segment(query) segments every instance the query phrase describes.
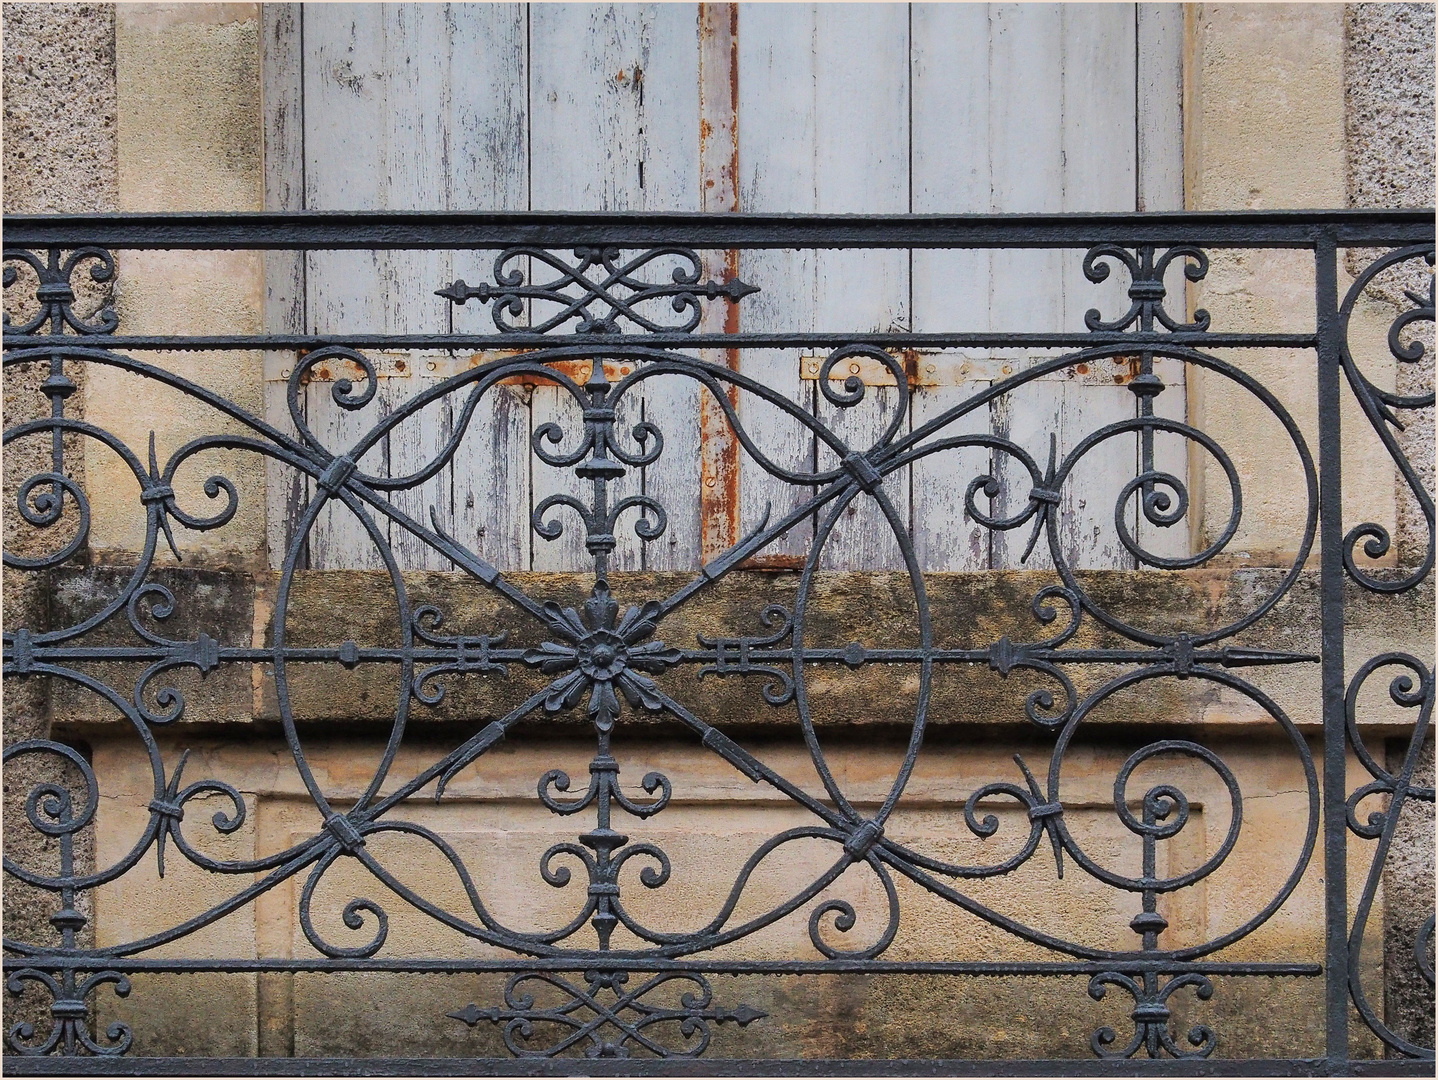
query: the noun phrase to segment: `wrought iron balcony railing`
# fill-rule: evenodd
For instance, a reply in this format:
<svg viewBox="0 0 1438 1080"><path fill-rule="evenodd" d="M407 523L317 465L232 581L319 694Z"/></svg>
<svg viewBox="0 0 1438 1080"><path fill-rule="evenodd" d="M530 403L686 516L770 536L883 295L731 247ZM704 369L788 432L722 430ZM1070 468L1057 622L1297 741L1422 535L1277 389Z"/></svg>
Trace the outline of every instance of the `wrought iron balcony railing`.
<svg viewBox="0 0 1438 1080"><path fill-rule="evenodd" d="M131 809L132 841L113 852L84 839L128 797L60 731L6 745L6 878L46 910L4 941L9 992L47 994L48 1019L9 1025L6 1074L284 1069L285 1063L135 1057L143 1036L96 1003L140 973L502 972L502 1000L455 1006L452 1023L497 1028L510 1054L552 1061L617 1057L616 1071L693 1071L717 1032L763 1029L766 1012L711 988L713 974L990 978L1049 975L1094 1000L1128 996L1128 1030L1104 1026L1082 1041L1100 1061L864 1061L862 1071L1081 1072L1228 1070L1425 1072L1434 1053L1394 1026L1363 958L1403 809L1435 798L1418 780L1434 699L1432 645L1350 632L1355 604L1410 604L1431 624L1434 518L1431 479L1405 449L1406 427L1432 417L1433 213L1356 211L1025 217L841 217L361 214L8 217L5 224L6 576L32 579L40 604L7 604L3 647L6 690L88 703L64 721L121 724L151 786ZM853 332L786 315L753 252L1050 250L1063 273L1095 290L1065 317L972 330L960 298L913 326ZM1243 777L1200 727L1151 723L1113 775L1110 807L1134 853L1110 858L1075 821L1071 757L1108 707L1135 688L1161 702L1221 693L1262 716L1263 745L1301 780L1273 876L1234 900L1230 923L1175 941L1164 911L1223 869L1253 820ZM175 313L142 275L180 274L190 251L267 251L272 296L285 252L301 299L327 252L489 252L489 279L421 281L441 323L380 328L358 316L243 332L152 333ZM535 776L538 804L576 828L506 876L573 900L561 921L499 915L472 858L412 811L550 720L586 717L595 744L584 791L559 767ZM683 732L710 764L769 791L791 811L684 924L654 924L641 901L682 869L646 831L686 795L658 768L632 789L621 732L642 719ZM257 703L266 696L314 826L293 844L236 859L222 853L256 808L217 754L187 759L188 693L236 668ZM935 686L963 669L1029 682L1014 715L966 717L1015 732L1015 771L974 784L942 830L978 843L976 858L900 823L936 725ZM1283 975L1323 985L1321 1050L1270 1060L1206 1022L1179 1031L1178 1000L1207 1001L1229 983ZM246 642L188 612L164 566L171 554L204 567L205 538L263 518L268 498L273 582ZM338 796L313 760L315 679L371 669L390 679L381 750L357 798ZM903 745L877 799L861 801L823 746L832 685L877 670L894 673ZM919 516L921 488L943 494L943 522L979 537L977 570L1033 567L1023 618L991 634L1003 611L940 612L931 597L947 564ZM162 902L138 936L98 924L93 899L139 873L182 865L229 883L223 898L171 923ZM1310 294L1312 306L1270 329L1190 308L1184 288L1243 271L1258 250L1278 250L1284 296ZM472 439L550 487L527 481L518 562L464 522L459 497L500 498L455 457ZM826 556L861 506L903 584L893 624L824 596L826 569L867 570L862 543ZM233 955L207 945L207 930L294 883L302 947L294 956ZM1160 599L1188 571L1240 573L1264 521L1290 530L1236 607L1177 614ZM1011 958L893 947L918 909L977 920L1023 948ZM1064 431L995 416L1020 395L1086 377L1106 382L1103 408L1068 413ZM1132 914L1117 939L1049 918L1078 879L1120 897ZM395 903L486 948L418 958L388 940ZM754 567L792 570L745 616L689 618L704 598ZM508 613L484 626L425 596L409 569L446 569ZM342 908L351 941L322 926L313 899L335 866L361 867L391 899L356 894ZM418 765L403 756L406 732L445 704L461 698L459 744ZM1319 878L1324 923L1316 955L1265 929ZM486 403L513 384L546 388L557 404L501 439ZM1431 909L1416 934L1382 977L1433 989ZM1420 538L1400 552L1392 522L1351 515L1386 475ZM538 553L562 542L586 575L582 604L552 593ZM1188 864L1165 853L1201 813L1187 786L1203 774L1214 846ZM767 709L813 767L800 776L746 734ZM382 1059L342 1066L359 1071L505 1071L503 1060ZM449 891L386 863L395 836L435 853ZM1264 675L1313 671L1313 714L1287 712ZM1381 679L1402 747L1385 758L1363 721ZM1367 303L1388 302L1387 355L1369 355L1353 327ZM392 613L368 641L343 598L379 589ZM778 957L743 947L792 916L805 924L801 945ZM699 420L662 404L630 407L660 380L687 386ZM1176 571L1129 595L1105 589L1094 569ZM993 901L985 882L1023 872L1044 883L1020 903ZM817 871L772 876L801 843L826 851ZM308 575L324 568L338 583L296 623ZM1279 615L1310 590L1313 645ZM1364 1028L1394 1060L1359 1062L1352 1047ZM1106 470L1071 517L1073 487L1095 460ZM689 527L693 556L644 554ZM59 603L64 574L88 576L84 604ZM1073 537L1085 528L1109 536L1106 563ZM825 1071L835 1062L752 1063L748 1070ZM657 570L626 606L623 570ZM407 424L424 430L412 458L399 450ZM269 411L251 391L272 366ZM1250 417L1271 442L1243 448ZM1360 435L1375 452L1350 465Z"/></svg>

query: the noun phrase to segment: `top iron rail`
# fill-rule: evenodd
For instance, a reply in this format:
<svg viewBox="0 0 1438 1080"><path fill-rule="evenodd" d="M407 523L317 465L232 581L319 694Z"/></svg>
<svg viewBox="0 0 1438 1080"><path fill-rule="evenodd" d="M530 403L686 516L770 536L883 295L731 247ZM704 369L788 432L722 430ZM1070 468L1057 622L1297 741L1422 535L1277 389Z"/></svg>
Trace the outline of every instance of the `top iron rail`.
<svg viewBox="0 0 1438 1080"><path fill-rule="evenodd" d="M1434 209L1413 210L1312 210L1091 214L940 215L777 215L773 214L356 212L7 215L3 222L6 247L62 247L93 245L114 249L489 249L528 245L544 247L679 245L698 248L1082 248L1108 243L1127 246L1189 244L1244 248L1311 248L1325 235L1341 246L1395 246L1434 241Z"/></svg>

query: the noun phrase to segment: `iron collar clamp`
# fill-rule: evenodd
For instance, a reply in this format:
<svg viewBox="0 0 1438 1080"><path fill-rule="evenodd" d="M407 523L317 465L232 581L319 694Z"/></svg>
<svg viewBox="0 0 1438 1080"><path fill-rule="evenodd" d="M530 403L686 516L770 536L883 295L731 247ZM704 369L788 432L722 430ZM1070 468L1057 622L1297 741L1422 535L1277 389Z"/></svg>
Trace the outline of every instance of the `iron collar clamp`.
<svg viewBox="0 0 1438 1080"><path fill-rule="evenodd" d="M865 820L850 835L843 845L844 850L854 861L862 861L875 844L882 838L884 830L880 824L871 820Z"/></svg>

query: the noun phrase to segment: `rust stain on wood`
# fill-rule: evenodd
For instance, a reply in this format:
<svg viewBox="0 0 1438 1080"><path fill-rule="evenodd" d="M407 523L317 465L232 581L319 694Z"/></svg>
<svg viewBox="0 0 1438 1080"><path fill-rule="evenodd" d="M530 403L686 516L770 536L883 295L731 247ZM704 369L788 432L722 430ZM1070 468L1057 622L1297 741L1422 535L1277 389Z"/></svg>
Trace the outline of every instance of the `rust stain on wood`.
<svg viewBox="0 0 1438 1080"><path fill-rule="evenodd" d="M738 211L738 6L732 3L701 3L699 7L700 155L700 202L705 213ZM739 541L739 448L722 405L707 393L700 393L700 556L706 563ZM707 310L704 329L713 332L722 318L723 333L737 333L740 328L738 307L731 303L716 303ZM739 251L724 251L721 264L708 267L711 274L721 274L725 283L739 276ZM703 359L739 370L738 350L704 350ZM733 386L726 388L730 406L738 409L738 391Z"/></svg>
<svg viewBox="0 0 1438 1080"><path fill-rule="evenodd" d="M411 374L438 379L446 378L486 365L524 355L532 350L485 350L466 357L441 354L396 355L385 353L370 354L379 379L402 378ZM361 382L365 372L349 359L319 362L301 374L301 385L347 379ZM546 361L543 367L582 385L589 379L593 360ZM532 387L557 384L555 380L537 371L522 371L498 380L500 385ZM631 361L603 361L607 379L614 384L633 373L636 365ZM290 377L286 368L274 374L274 381L284 381ZM309 350L298 350L298 357L301 361Z"/></svg>
<svg viewBox="0 0 1438 1080"><path fill-rule="evenodd" d="M989 357L977 358L954 352L902 349L892 354L901 364L910 389L963 386L977 382L986 383L999 381L1022 371L1040 358L1008 357ZM1061 367L1038 377L1043 382L1079 382L1089 385L1111 384L1128 385L1142 370L1138 355L1120 355L1092 361L1081 361ZM870 356L855 356L832 366L827 377L832 382L842 382L856 377L866 387L893 387L897 382L893 368ZM825 360L822 354L804 354L799 357L800 380L815 381L819 379Z"/></svg>

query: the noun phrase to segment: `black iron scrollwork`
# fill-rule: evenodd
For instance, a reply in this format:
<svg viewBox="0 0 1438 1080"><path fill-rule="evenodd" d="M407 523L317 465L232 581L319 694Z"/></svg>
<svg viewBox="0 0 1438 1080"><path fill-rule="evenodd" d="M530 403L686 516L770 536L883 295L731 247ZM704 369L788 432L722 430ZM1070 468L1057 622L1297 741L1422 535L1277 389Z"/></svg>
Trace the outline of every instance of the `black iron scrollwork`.
<svg viewBox="0 0 1438 1080"><path fill-rule="evenodd" d="M1352 791L1347 800L1347 826L1358 838L1377 841L1367 879L1354 916L1349 938L1349 989L1356 1009L1370 1029L1389 1046L1403 1055L1421 1057L1433 1051L1394 1030L1369 999L1360 962L1369 923L1402 813L1407 805L1435 802L1435 788L1415 783L1415 772L1425 745L1429 742L1435 693L1433 672L1413 656L1392 652L1373 657L1359 668L1347 689L1345 711L1349 742L1363 767L1374 779ZM1367 680L1375 673L1386 668L1394 672L1389 687L1389 698L1399 708L1419 710L1397 774L1377 762L1365 743L1359 723L1359 696ZM1414 936L1411 948L1412 970L1405 975L1417 974L1432 992L1434 985L1434 967L1429 955L1434 923L1431 915ZM1387 803L1360 820L1360 805L1379 799Z"/></svg>
<svg viewBox="0 0 1438 1080"><path fill-rule="evenodd" d="M1200 974L1185 974L1169 980L1161 985L1155 976L1147 974L1138 979L1119 972L1105 972L1091 977L1088 994L1096 1000L1103 1000L1109 986L1120 987L1133 997L1134 1007L1130 1015L1135 1027L1134 1036L1120 1049L1109 1049L1117 1040L1117 1033L1110 1027L1102 1027L1092 1035L1091 1044L1096 1055L1105 1058L1130 1058L1143 1048L1151 1058L1161 1057L1165 1053L1175 1058L1207 1058L1216 1047L1216 1038L1212 1029L1205 1025L1195 1025L1187 1034L1188 1048L1183 1048L1172 1036L1168 1024L1172 1014L1167 1002L1175 991L1192 985L1199 1000L1208 1000L1214 994L1211 980Z"/></svg>
<svg viewBox="0 0 1438 1080"><path fill-rule="evenodd" d="M628 1058L639 1048L658 1058L697 1058L705 1052L712 1038L711 1024L733 1023L742 1028L767 1015L745 1004L728 1011L713 1006L713 990L705 978L691 973L655 975L629 990L630 975L625 972L587 971L584 988L565 978L539 973L511 977L504 991L505 1007L480 1008L473 1004L448 1015L473 1027L482 1020L504 1025L503 1037L512 1054L522 1058L552 1058L578 1046L587 1058ZM683 989L677 1008L658 1005L643 1000L664 986L672 992L676 983ZM550 1007L537 1007L532 989L559 990L560 1002ZM665 1025L674 1025L685 1043L675 1049L664 1042ZM546 1047L536 1047L533 1041L547 1030L555 1040Z"/></svg>
<svg viewBox="0 0 1438 1080"><path fill-rule="evenodd" d="M733 304L760 290L735 278L725 282L701 281L702 269L698 253L688 248L665 246L627 256L614 247L575 247L572 264L546 249L528 247L507 249L496 258L493 285L484 282L474 287L459 279L435 293L460 307L471 299L493 304L492 316L500 331L525 331L542 334L577 319L576 334L613 334L622 332L621 319L649 333L688 333L698 326L702 313L701 298L713 300L723 297ZM646 265L677 261L669 283L655 283L636 276ZM559 276L541 284L525 284L524 262L553 269ZM654 307L638 310L661 300L669 300L669 307L683 318L679 323L661 323ZM527 305L536 305L528 326L512 321L525 315ZM602 310L590 311L596 305L604 305Z"/></svg>
<svg viewBox="0 0 1438 1080"><path fill-rule="evenodd" d="M123 998L129 995L131 988L130 979L117 971L99 971L79 980L73 971L67 970L59 977L35 968L20 968L11 972L7 979L7 988L12 995L19 996L27 984L41 986L49 993L51 1000L50 1011L53 1021L52 1029L43 1037L32 1022L22 1020L13 1025L8 1034L9 1050L24 1056L44 1056L56 1051L71 1057L83 1050L93 1055L109 1057L125 1054L134 1042L130 1026L116 1021L106 1028L106 1042L100 1042L91 1036L89 1024L89 996L101 985L112 984L116 995Z"/></svg>
<svg viewBox="0 0 1438 1080"><path fill-rule="evenodd" d="M50 248L43 258L34 251L6 248L3 253L4 263L25 265L35 274L37 281L34 297L39 306L38 312L21 324L12 325L9 315L3 316L6 330L19 334L30 334L42 329L48 321L50 334L63 334L67 329L78 335L103 335L113 333L118 325L118 316L112 308L104 307L90 317L97 321L88 322L75 314L73 307L76 297L73 282L74 273L83 264L89 264L90 277L98 284L114 280L115 262L109 251L95 246L81 246L66 254L59 248ZM18 265L6 265L3 272L3 287L8 290L19 281Z"/></svg>
<svg viewBox="0 0 1438 1080"><path fill-rule="evenodd" d="M1110 273L1110 266L1100 259L1114 260L1127 269L1130 279L1128 294L1132 306L1121 317L1105 322L1097 309L1087 310L1084 323L1090 330L1116 331L1125 330L1137 323L1140 331L1147 333L1155 330L1155 322L1168 331L1205 331L1211 325L1208 311L1196 310L1192 322L1181 322L1168 313L1162 304L1167 295L1164 276L1175 259L1184 259L1183 272L1188 281L1199 282L1206 276L1209 264L1206 254L1197 247L1186 245L1171 247L1156 257L1155 247L1145 246L1133 251L1114 245L1102 245L1088 250L1083 263L1084 275L1095 284L1105 281Z"/></svg>
<svg viewBox="0 0 1438 1080"><path fill-rule="evenodd" d="M544 705L549 712L571 708L589 693L588 713L600 731L611 729L621 710L615 687L631 705L657 711L663 708L655 683L642 672L658 673L680 661L680 653L658 641L646 641L655 631L659 605L653 602L640 607L630 607L620 620L618 603L612 599L606 582L601 578L595 585L582 618L571 608L561 609L551 602L543 606L551 628L564 642L548 642L524 654L524 661L550 675L561 675L546 693Z"/></svg>
<svg viewBox="0 0 1438 1080"><path fill-rule="evenodd" d="M1359 566L1353 555L1360 542L1369 559L1380 559L1389 554L1392 544L1388 529L1380 523L1366 522L1351 528L1344 540L1344 562L1349 575L1367 590L1385 593L1405 592L1423 581L1433 569L1435 550L1433 497L1394 434L1406 427L1402 417L1434 406L1434 391L1405 395L1382 389L1367 378L1353 356L1348 332L1355 305L1378 276L1389 270L1421 260L1431 267L1435 264L1433 248L1409 248L1388 253L1369 266L1352 285L1340 309L1343 368L1347 381L1370 423L1400 471L1409 493L1419 507L1427 523L1426 554L1409 573L1383 576ZM1406 298L1416 306L1401 312L1392 322L1386 339L1392 357L1402 364L1418 364L1427 354L1422 342L1412 335L1415 324L1434 323L1434 278L1430 270L1427 298L1405 290Z"/></svg>
<svg viewBox="0 0 1438 1080"><path fill-rule="evenodd" d="M652 334L694 330L705 298L738 302L753 286L700 281L699 258L690 248L660 247L626 259L616 248L579 248L572 266L542 247L511 247L497 259L494 286L453 283L441 296L492 303L500 330L541 334L572 321L592 340L532 350L464 371L379 409L378 366L364 350L332 341L300 358L286 386L292 434L217 394L93 340L66 310L46 308L53 331L70 326L76 345L26 341L42 323L7 329L5 365L92 364L153 381L222 417L225 433L194 439L162 461L96 424L64 415L63 368L51 367L51 416L12 425L4 440L52 439L53 462L17 486L21 524L50 547L5 552L7 568L40 572L82 557L92 513L85 489L64 470L63 439L84 439L117 456L135 478L146 538L119 588L71 625L5 628L5 677L55 679L90 695L142 745L154 777L146 823L131 849L93 871L74 865L74 836L94 821L101 781L79 752L47 739L14 744L4 756L46 755L72 780L36 783L25 802L25 825L58 845L59 871L5 855L6 873L56 897L59 943L6 940L10 989L40 983L52 994L53 1032L17 1024L8 1040L19 1053L124 1053L132 1035L114 1024L107 1044L90 1036L84 1002L103 983L127 994L126 964L212 924L284 882L298 882L297 921L322 970L407 969L395 953L383 891L347 897L332 936L319 896L334 867L361 868L420 915L505 955L510 975L502 1006L470 1005L450 1017L496 1025L517 1057L697 1057L718 1025L763 1020L755 1007L719 1008L704 974L715 951L793 919L804 957L732 970L851 972L894 954L912 887L1041 951L1043 960L965 962L968 974L1058 974L1085 979L1095 1001L1117 986L1133 998L1131 1039L1101 1027L1089 1043L1099 1057L1209 1057L1219 1042L1210 1026L1170 1031L1172 995L1214 996L1213 975L1320 974L1316 964L1226 964L1221 952L1273 918L1309 869L1321 823L1319 782L1308 741L1278 703L1242 675L1249 666L1312 663L1314 656L1237 639L1290 597L1315 545L1318 477L1304 433L1278 397L1247 372L1206 350L1209 315L1182 323L1164 311L1164 272L1180 258L1189 281L1203 278L1208 260L1197 246L1091 248L1082 269L1100 283L1115 259L1131 273L1131 311L1114 321L1088 315L1090 331L1183 332L1184 339L1144 339L1129 416L1089 432L1048 437L1046 461L1018 438L959 430L963 417L1034 381L1133 352L1125 343L1085 337L1077 351L1044 359L924 421L914 420L903 362L870 340L831 347L814 398L842 413L871 406L885 413L865 425L824 422L813 407L751 375L618 332L621 321ZM1112 492L1118 542L1138 564L1177 570L1212 564L1238 536L1245 496L1236 456L1196 424L1155 415L1160 357L1224 382L1273 420L1302 477L1291 561L1253 586L1241 611L1211 625L1174 625L1123 609L1064 553L1058 512L1080 464L1119 450L1134 472ZM1076 825L1072 748L1122 696L1195 686L1244 699L1267 721L1300 781L1291 852L1265 896L1234 925L1175 935L1168 902L1224 867L1245 832L1242 774L1201 737L1146 737L1117 768L1104 818L1128 846L1119 860ZM578 514L592 571L588 599L573 608L521 589L434 508L400 502L450 466L492 389L516 375L550 384L579 409L582 433L543 423L530 432L529 454L576 482L536 504L529 524L541 540L555 540ZM724 418L753 473L794 496L671 591L622 606L610 588L621 513L646 543L665 533L672 511L647 492L613 499L614 483L675 453L664 416L648 414L626 434L618 423L627 395L656 375L690 380ZM496 914L470 864L439 832L402 814L424 792L443 800L452 781L530 719L587 716L595 737L587 785L557 767L539 773L534 796L551 815L584 824L538 856L538 878L569 906L559 925L515 926ZM165 548L235 520L245 486L216 475L203 488L218 509L206 516L180 506L174 478L184 462L209 449L262 457L302 479L305 492L283 554L268 637L252 648L170 629L176 594L151 576ZM692 925L650 926L634 897L673 886L677 859L637 832L669 807L680 784L655 768L623 783L621 724L661 718L708 751L805 817L756 845L708 911L689 903ZM176 672L203 679L234 665L263 665L298 780L317 814L308 836L265 858L223 859L205 851L186 812L206 806L205 837L233 835L247 819L246 795L220 777L197 776L188 751L171 749L188 708ZM1033 587L1023 628L984 628L973 641L940 641L902 495L911 465L950 462L979 449L991 464L949 478L969 520L993 536L1022 529L1031 553L1044 543L1057 576ZM1028 736L1044 748L1013 757L1017 772L973 784L951 824L981 852L971 857L913 838L897 822L926 742L936 673L965 668L1021 684ZM339 507L356 519L375 550L397 616L381 644L362 644L338 628L331 644L295 643L291 604L307 541L322 513ZM398 672L388 742L361 796L340 802L311 765L294 701L297 671ZM854 506L867 505L887 521L906 573L894 577L913 620L878 640L822 642L816 590L827 547ZM909 737L878 798L862 803L825 753L819 687L879 668L901 671L914 694L893 708ZM161 876L178 860L238 883L222 902L140 940L82 947L76 896L122 877L153 849ZM1396 774L1366 754L1354 716L1359 688L1378 666L1397 665L1393 703L1418 710L1413 746L1422 746L1433 702L1433 675L1417 658L1392 652L1368 662L1349 688L1350 741L1374 780L1350 800L1352 832L1380 844L1380 868L1402 802L1433 797L1413 782L1413 751ZM1044 928L1038 907L1000 910L968 884L1017 872L1050 874L1049 888L1083 875L1127 904L1121 942L1091 940L1083 927ZM802 533L810 538L788 596L735 621L678 634L670 617L752 557ZM534 692L410 776L392 776L409 720L439 708L457 684L511 686L528 677ZM720 681L793 719L809 759L797 780L684 703L684 692ZM438 552L477 588L511 606L525 631L447 624L444 604L415 604L393 541L398 535ZM1162 435L1209 457L1232 506L1199 552L1167 555L1148 549L1149 530L1179 527L1193 510L1186 477L1159 468L1153 442ZM404 424L442 400L450 423L425 460L404 475L381 475L360 465ZM344 440L312 421L304 378L322 360L351 363L358 375L335 382L328 398L353 421ZM806 463L780 462L763 450L747 402L773 412L815 450ZM1379 391L1344 354L1349 380L1389 447L1398 411L1432 404ZM884 399L829 373L857 356L885 365L896 385ZM408 878L387 844L423 844L443 873ZM1394 356L1417 360L1409 326L1432 316L1432 293L1394 326ZM1200 783L1210 845L1186 864L1168 842L1196 831ZM798 847L807 852L801 881L772 875ZM643 281L642 267L679 260L669 285ZM42 275L68 274L89 248L66 262L25 262ZM525 285L524 259L560 274L543 285ZM1350 948L1357 957L1376 878L1371 878ZM1359 583L1392 592L1393 582L1351 564ZM611 385L602 361L618 358L633 369ZM1360 821L1359 801L1383 797L1389 806ZM652 315L661 300L682 317L674 326ZM591 363L583 386L565 372L572 361ZM1370 1026L1378 1021L1354 982L1355 1003ZM95 646L88 636L102 630L128 642ZM1385 1035L1405 1055L1424 1050ZM58 285L42 301L66 304Z"/></svg>
<svg viewBox="0 0 1438 1080"><path fill-rule="evenodd" d="M766 635L720 638L699 637L700 644L713 650L714 663L699 669L698 677L756 674L769 676L762 693L765 699L771 705L782 705L792 699L794 692L793 680L781 667L754 662L755 649L774 647L790 635L792 628L792 614L782 605L773 604L765 608L760 617L763 626L779 628Z"/></svg>
<svg viewBox="0 0 1438 1080"><path fill-rule="evenodd" d="M1430 244L1389 251L1370 264L1353 283L1339 310L1341 362L1348 386L1397 469L1401 490L1420 508L1426 533L1418 550L1389 567L1359 565L1357 548L1372 561L1396 554L1389 530L1382 523L1367 521L1350 528L1342 541L1344 572L1364 590L1388 596L1412 592L1431 578L1435 553L1434 497L1396 435L1427 409L1430 426L1434 400L1431 358L1418 332L1424 324L1431 328L1435 318L1434 249ZM1346 693L1344 718L1349 748L1372 779L1353 790L1347 798L1347 826L1354 836L1374 843L1371 865L1348 932L1349 991L1353 1005L1365 1024L1392 1050L1403 1056L1433 1059L1433 1047L1421 1045L1371 1000L1360 958L1403 812L1434 803L1434 787L1418 783L1416 774L1426 747L1431 755L1431 725L1435 693L1433 670L1416 656L1390 650L1367 659L1353 674ZM1392 359L1401 365L1426 364L1431 389L1417 393L1400 393L1378 386L1356 359L1350 324L1358 303L1384 275L1420 272L1427 267L1427 295L1405 288L1401 293L1412 306L1396 312L1385 340ZM1368 680L1380 672L1391 674L1387 695L1395 707L1416 712L1397 771L1378 760L1367 744L1359 722L1360 696ZM1430 1001L1434 985L1432 915L1415 929L1405 963L1398 949L1398 970L1389 977L1427 987Z"/></svg>

